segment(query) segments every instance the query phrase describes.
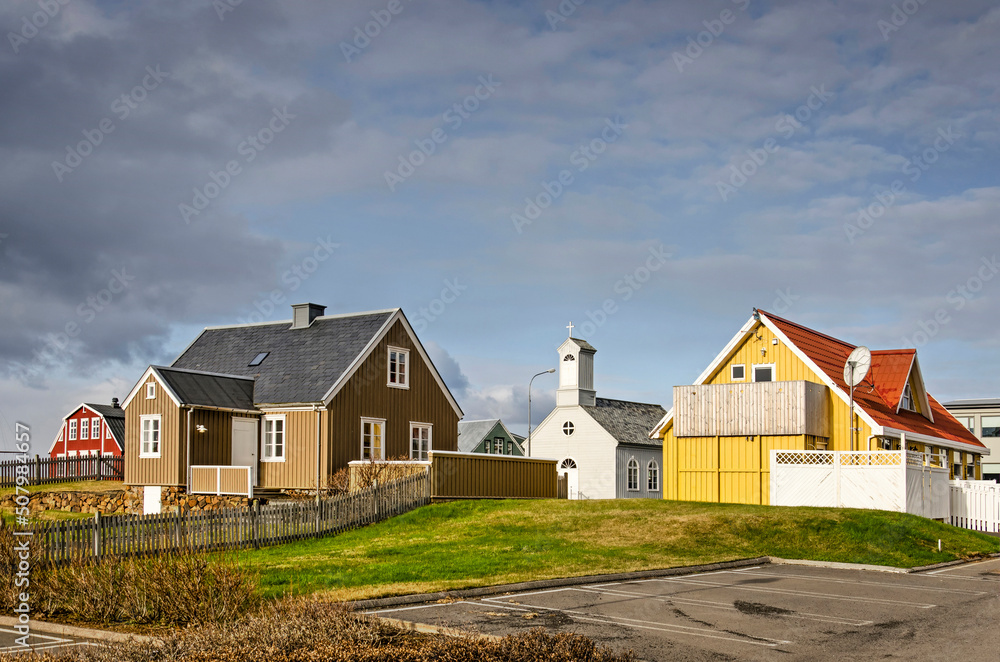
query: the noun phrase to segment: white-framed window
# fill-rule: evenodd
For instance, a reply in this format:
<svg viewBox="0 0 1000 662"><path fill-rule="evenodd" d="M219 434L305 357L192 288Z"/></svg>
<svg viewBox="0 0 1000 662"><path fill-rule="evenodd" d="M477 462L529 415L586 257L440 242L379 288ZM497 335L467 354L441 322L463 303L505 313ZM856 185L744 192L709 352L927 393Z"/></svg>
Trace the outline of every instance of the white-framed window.
<svg viewBox="0 0 1000 662"><path fill-rule="evenodd" d="M996 416L982 416L981 421L983 438L995 438L1000 437L1000 417Z"/></svg>
<svg viewBox="0 0 1000 662"><path fill-rule="evenodd" d="M420 461L427 461L429 458L429 453L432 447L432 427L430 424L410 422L410 427L410 459Z"/></svg>
<svg viewBox="0 0 1000 662"><path fill-rule="evenodd" d="M639 491L639 465L634 457L629 459L627 466L627 487L628 491Z"/></svg>
<svg viewBox="0 0 1000 662"><path fill-rule="evenodd" d="M77 420L69 420L69 435L68 440L77 440Z"/></svg>
<svg viewBox="0 0 1000 662"><path fill-rule="evenodd" d="M746 375L745 364L732 364L731 367L731 381L745 381Z"/></svg>
<svg viewBox="0 0 1000 662"><path fill-rule="evenodd" d="M659 491L659 467L655 460L651 460L647 467L647 487L648 491L653 492Z"/></svg>
<svg viewBox="0 0 1000 662"><path fill-rule="evenodd" d="M140 452L139 456L142 458L160 458L161 428L161 415L156 414L154 415L144 415L140 416L140 426L141 430L140 445Z"/></svg>
<svg viewBox="0 0 1000 662"><path fill-rule="evenodd" d="M78 451L72 450L67 452L67 457L72 458L74 458L78 456Z"/></svg>
<svg viewBox="0 0 1000 662"><path fill-rule="evenodd" d="M106 451L101 453L102 457L114 457L114 455L112 452L108 452Z"/></svg>
<svg viewBox="0 0 1000 662"><path fill-rule="evenodd" d="M91 438L98 441L101 437L101 419L98 417L93 417L91 420Z"/></svg>
<svg viewBox="0 0 1000 662"><path fill-rule="evenodd" d="M403 388L409 388L409 350L393 347L388 347L388 386Z"/></svg>
<svg viewBox="0 0 1000 662"><path fill-rule="evenodd" d="M572 422L566 421L563 426L563 431L566 436L570 436L575 432L575 427Z"/></svg>
<svg viewBox="0 0 1000 662"><path fill-rule="evenodd" d="M914 411L914 406L911 387L908 383L903 390L900 403L900 408L910 411Z"/></svg>
<svg viewBox="0 0 1000 662"><path fill-rule="evenodd" d="M80 440L90 440L89 429L89 419L85 418L80 419Z"/></svg>
<svg viewBox="0 0 1000 662"><path fill-rule="evenodd" d="M385 419L377 419L361 418L362 437L361 441L362 449L362 460L385 460L385 455L384 437L385 423Z"/></svg>
<svg viewBox="0 0 1000 662"><path fill-rule="evenodd" d="M753 367L753 382L770 382L775 381L775 365L773 364L755 364Z"/></svg>
<svg viewBox="0 0 1000 662"><path fill-rule="evenodd" d="M110 440L112 437L110 427L105 427L105 438Z"/></svg>
<svg viewBox="0 0 1000 662"><path fill-rule="evenodd" d="M146 384L146 399L155 399L156 395L156 383L151 381Z"/></svg>
<svg viewBox="0 0 1000 662"><path fill-rule="evenodd" d="M263 432L264 444L262 461L267 462L284 462L286 457L286 417L283 413L279 415L268 415L264 417L263 424Z"/></svg>
<svg viewBox="0 0 1000 662"><path fill-rule="evenodd" d="M565 458L560 464L559 468L568 470L569 469L574 469L578 468L576 463L574 459L570 458Z"/></svg>
<svg viewBox="0 0 1000 662"><path fill-rule="evenodd" d="M494 447L494 453L499 454L504 454L504 439L501 437L495 437L493 441Z"/></svg>

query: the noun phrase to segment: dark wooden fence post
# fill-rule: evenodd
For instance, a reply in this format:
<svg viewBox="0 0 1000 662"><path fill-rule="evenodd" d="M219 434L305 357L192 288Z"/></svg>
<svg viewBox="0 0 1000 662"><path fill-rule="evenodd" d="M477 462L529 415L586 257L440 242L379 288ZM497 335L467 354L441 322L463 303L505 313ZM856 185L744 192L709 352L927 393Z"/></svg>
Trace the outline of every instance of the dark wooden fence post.
<svg viewBox="0 0 1000 662"><path fill-rule="evenodd" d="M102 530L101 513L96 511L94 515L93 534L93 554L96 559L100 560L102 549Z"/></svg>
<svg viewBox="0 0 1000 662"><path fill-rule="evenodd" d="M32 484L37 485L41 484L41 461L40 456L36 454L35 461L35 477Z"/></svg>
<svg viewBox="0 0 1000 662"><path fill-rule="evenodd" d="M255 499L253 503L252 519L253 535L253 545L255 549L260 549L261 517L261 503L259 499Z"/></svg>

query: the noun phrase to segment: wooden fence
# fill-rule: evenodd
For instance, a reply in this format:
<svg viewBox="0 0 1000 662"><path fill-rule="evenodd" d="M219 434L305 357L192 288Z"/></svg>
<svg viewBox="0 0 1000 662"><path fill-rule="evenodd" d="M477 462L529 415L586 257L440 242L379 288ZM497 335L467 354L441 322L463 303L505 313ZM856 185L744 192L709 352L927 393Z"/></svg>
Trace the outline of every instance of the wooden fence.
<svg viewBox="0 0 1000 662"><path fill-rule="evenodd" d="M18 483L18 477L23 475L26 485L38 485L87 480L110 480L119 481L123 480L124 458L107 456L85 456L61 458L44 458L37 456L26 461L12 460L0 461L0 487L15 487Z"/></svg>
<svg viewBox="0 0 1000 662"><path fill-rule="evenodd" d="M557 460L549 459L480 454L467 454L434 450L430 451L432 492L434 498L558 498L558 483Z"/></svg>
<svg viewBox="0 0 1000 662"><path fill-rule="evenodd" d="M968 529L993 533L1000 533L1000 485L991 481L964 481L957 480L951 481L950 494L950 503L951 509L950 520L952 525Z"/></svg>
<svg viewBox="0 0 1000 662"><path fill-rule="evenodd" d="M362 490L351 494L315 501L290 502L262 505L256 501L251 508L238 508L182 514L178 512L169 514L97 516L93 519L34 524L34 544L44 548L47 561L89 560L107 555L121 557L187 551L205 551L255 548L338 533L381 521L430 503L430 483L427 475L417 475Z"/></svg>

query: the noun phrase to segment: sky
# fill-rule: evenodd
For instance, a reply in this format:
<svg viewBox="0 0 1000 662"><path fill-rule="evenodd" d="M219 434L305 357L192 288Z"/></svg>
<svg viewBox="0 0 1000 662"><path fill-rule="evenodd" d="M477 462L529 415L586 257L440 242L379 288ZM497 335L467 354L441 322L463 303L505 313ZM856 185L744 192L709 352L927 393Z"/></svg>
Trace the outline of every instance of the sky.
<svg viewBox="0 0 1000 662"><path fill-rule="evenodd" d="M320 2L9 0L0 7L0 446L11 443L16 421L31 426L35 452L45 454L63 416L76 404L123 399L149 364L169 364L204 326L291 318L291 303L316 302L337 314L402 307L469 419L499 417L522 434L527 428L527 389L530 376L554 366L568 326L595 346L597 395L670 405L673 385L691 383L758 307L873 350L916 346L929 391L939 399L1000 396L997 386L1000 207L1000 8L992 2L711 0L706 2L377 0ZM535 423L554 406L555 376L543 375L531 389Z"/></svg>

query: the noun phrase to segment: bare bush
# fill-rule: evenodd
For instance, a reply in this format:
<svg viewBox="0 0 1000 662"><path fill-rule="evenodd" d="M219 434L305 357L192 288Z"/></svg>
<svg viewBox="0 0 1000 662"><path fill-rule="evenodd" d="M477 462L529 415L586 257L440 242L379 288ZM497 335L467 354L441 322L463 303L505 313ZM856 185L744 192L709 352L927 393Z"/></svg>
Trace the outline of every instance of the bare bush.
<svg viewBox="0 0 1000 662"><path fill-rule="evenodd" d="M363 463L352 466L349 475L352 489L364 489L377 483L381 484L405 478L427 470L423 465L415 465L407 456L390 457L388 461L378 461L371 459Z"/></svg>
<svg viewBox="0 0 1000 662"><path fill-rule="evenodd" d="M158 646L135 643L115 644L105 648L83 648L60 653L52 657L18 657L22 661L45 659L61 662L194 662L223 660L237 662L286 662L362 660L368 662L428 662L432 660L492 662L633 662L631 653L618 655L596 645L586 637L570 634L548 635L539 630L500 639L431 636L400 630L375 618L354 614L342 606L302 599L290 599L269 605L237 622L186 629L163 639Z"/></svg>

